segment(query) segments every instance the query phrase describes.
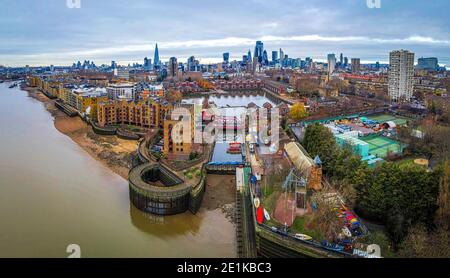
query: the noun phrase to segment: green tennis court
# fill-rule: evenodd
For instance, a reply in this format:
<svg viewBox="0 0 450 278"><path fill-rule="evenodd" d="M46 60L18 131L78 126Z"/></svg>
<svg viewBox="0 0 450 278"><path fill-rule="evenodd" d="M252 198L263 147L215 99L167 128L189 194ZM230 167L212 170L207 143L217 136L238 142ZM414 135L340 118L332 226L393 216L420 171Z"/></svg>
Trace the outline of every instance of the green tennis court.
<svg viewBox="0 0 450 278"><path fill-rule="evenodd" d="M382 158L386 158L390 152L397 154L402 153L403 149L400 143L394 140L384 137L376 135L377 136L370 136L359 138L363 141L369 144L369 154Z"/></svg>
<svg viewBox="0 0 450 278"><path fill-rule="evenodd" d="M380 114L378 115L368 116L367 118L371 120L375 121L379 123L383 123L391 121L393 122L397 125L405 125L407 124L407 120L404 118L387 114Z"/></svg>

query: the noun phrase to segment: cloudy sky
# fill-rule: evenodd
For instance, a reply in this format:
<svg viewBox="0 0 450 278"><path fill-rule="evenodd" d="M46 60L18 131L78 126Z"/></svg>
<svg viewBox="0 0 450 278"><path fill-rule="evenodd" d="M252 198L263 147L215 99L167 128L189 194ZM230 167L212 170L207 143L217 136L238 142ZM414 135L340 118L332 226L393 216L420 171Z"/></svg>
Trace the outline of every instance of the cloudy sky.
<svg viewBox="0 0 450 278"><path fill-rule="evenodd" d="M253 52L255 40L262 40L268 52L281 48L291 57L312 57L317 60L325 59L327 53L342 53L349 57L359 57L364 61L387 61L389 50L404 48L415 52L417 57L433 56L440 58L440 63L450 65L450 0L381 0L381 8L369 9L365 0L203 0L80 0L81 8L68 8L66 0L0 0L0 65L67 65L79 60L94 60L96 64L109 63L112 59L124 64L131 62L143 62L144 56L153 57L154 45L158 42L162 60L175 56L182 60L193 54L204 62L220 61L223 52L230 52L232 58L240 59L250 48Z"/></svg>

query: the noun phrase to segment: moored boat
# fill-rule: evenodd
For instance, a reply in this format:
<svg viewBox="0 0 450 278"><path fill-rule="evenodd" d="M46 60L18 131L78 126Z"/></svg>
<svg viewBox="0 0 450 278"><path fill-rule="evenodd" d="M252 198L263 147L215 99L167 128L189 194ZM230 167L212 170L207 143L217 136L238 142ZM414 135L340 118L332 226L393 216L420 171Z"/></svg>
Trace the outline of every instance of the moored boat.
<svg viewBox="0 0 450 278"><path fill-rule="evenodd" d="M304 241L309 241L313 239L311 236L304 234L296 234L293 236L297 239Z"/></svg>

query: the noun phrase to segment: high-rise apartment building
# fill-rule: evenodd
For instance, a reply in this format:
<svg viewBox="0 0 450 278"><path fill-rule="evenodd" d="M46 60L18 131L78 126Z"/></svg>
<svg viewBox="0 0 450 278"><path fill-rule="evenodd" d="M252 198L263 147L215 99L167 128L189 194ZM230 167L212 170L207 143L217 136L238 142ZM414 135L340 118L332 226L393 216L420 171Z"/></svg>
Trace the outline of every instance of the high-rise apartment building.
<svg viewBox="0 0 450 278"><path fill-rule="evenodd" d="M192 56L188 58L187 63L187 71L192 72L196 72L200 70L200 68L199 61L194 58L196 57Z"/></svg>
<svg viewBox="0 0 450 278"><path fill-rule="evenodd" d="M360 64L360 59L358 58L352 58L351 61L352 73L357 74L359 73L361 69Z"/></svg>
<svg viewBox="0 0 450 278"><path fill-rule="evenodd" d="M328 64L328 74L332 74L335 70L336 64L336 58L335 54L328 54L327 58Z"/></svg>
<svg viewBox="0 0 450 278"><path fill-rule="evenodd" d="M171 57L169 61L168 68L168 76L171 77L177 77L178 69L178 65L177 58L175 57Z"/></svg>
<svg viewBox="0 0 450 278"><path fill-rule="evenodd" d="M398 50L390 52L390 63L388 75L388 90L391 100L396 101L408 101L412 98L413 92L414 66L414 53L410 52L406 50Z"/></svg>

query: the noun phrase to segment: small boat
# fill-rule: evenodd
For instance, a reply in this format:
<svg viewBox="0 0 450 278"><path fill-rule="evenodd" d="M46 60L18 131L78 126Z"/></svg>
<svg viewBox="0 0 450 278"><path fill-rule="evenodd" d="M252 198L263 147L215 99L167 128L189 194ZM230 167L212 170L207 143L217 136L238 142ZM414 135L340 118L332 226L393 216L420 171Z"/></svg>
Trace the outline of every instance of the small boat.
<svg viewBox="0 0 450 278"><path fill-rule="evenodd" d="M322 242L321 240L321 245L326 249L333 251L337 251L340 252L344 250L344 246L342 246L338 244L331 243L325 240L323 240Z"/></svg>
<svg viewBox="0 0 450 278"><path fill-rule="evenodd" d="M233 149L229 149L227 152L227 153L232 154L240 154L243 152L241 150Z"/></svg>
<svg viewBox="0 0 450 278"><path fill-rule="evenodd" d="M254 201L255 208L259 208L260 206L260 199L259 198L255 198Z"/></svg>
<svg viewBox="0 0 450 278"><path fill-rule="evenodd" d="M349 227L345 227L342 229L342 233L347 237L351 237L352 235L351 231L347 228Z"/></svg>
<svg viewBox="0 0 450 278"><path fill-rule="evenodd" d="M297 239L304 241L309 241L313 239L311 236L304 234L296 234L293 236Z"/></svg>
<svg viewBox="0 0 450 278"><path fill-rule="evenodd" d="M242 145L239 143L230 143L227 150L227 153L234 154L241 154L242 152Z"/></svg>
<svg viewBox="0 0 450 278"><path fill-rule="evenodd" d="M263 210L260 206L257 210L256 216L257 222L257 223L261 225L262 223L263 225Z"/></svg>
<svg viewBox="0 0 450 278"><path fill-rule="evenodd" d="M266 209L264 209L264 216L267 221L270 221L271 220L270 215Z"/></svg>

